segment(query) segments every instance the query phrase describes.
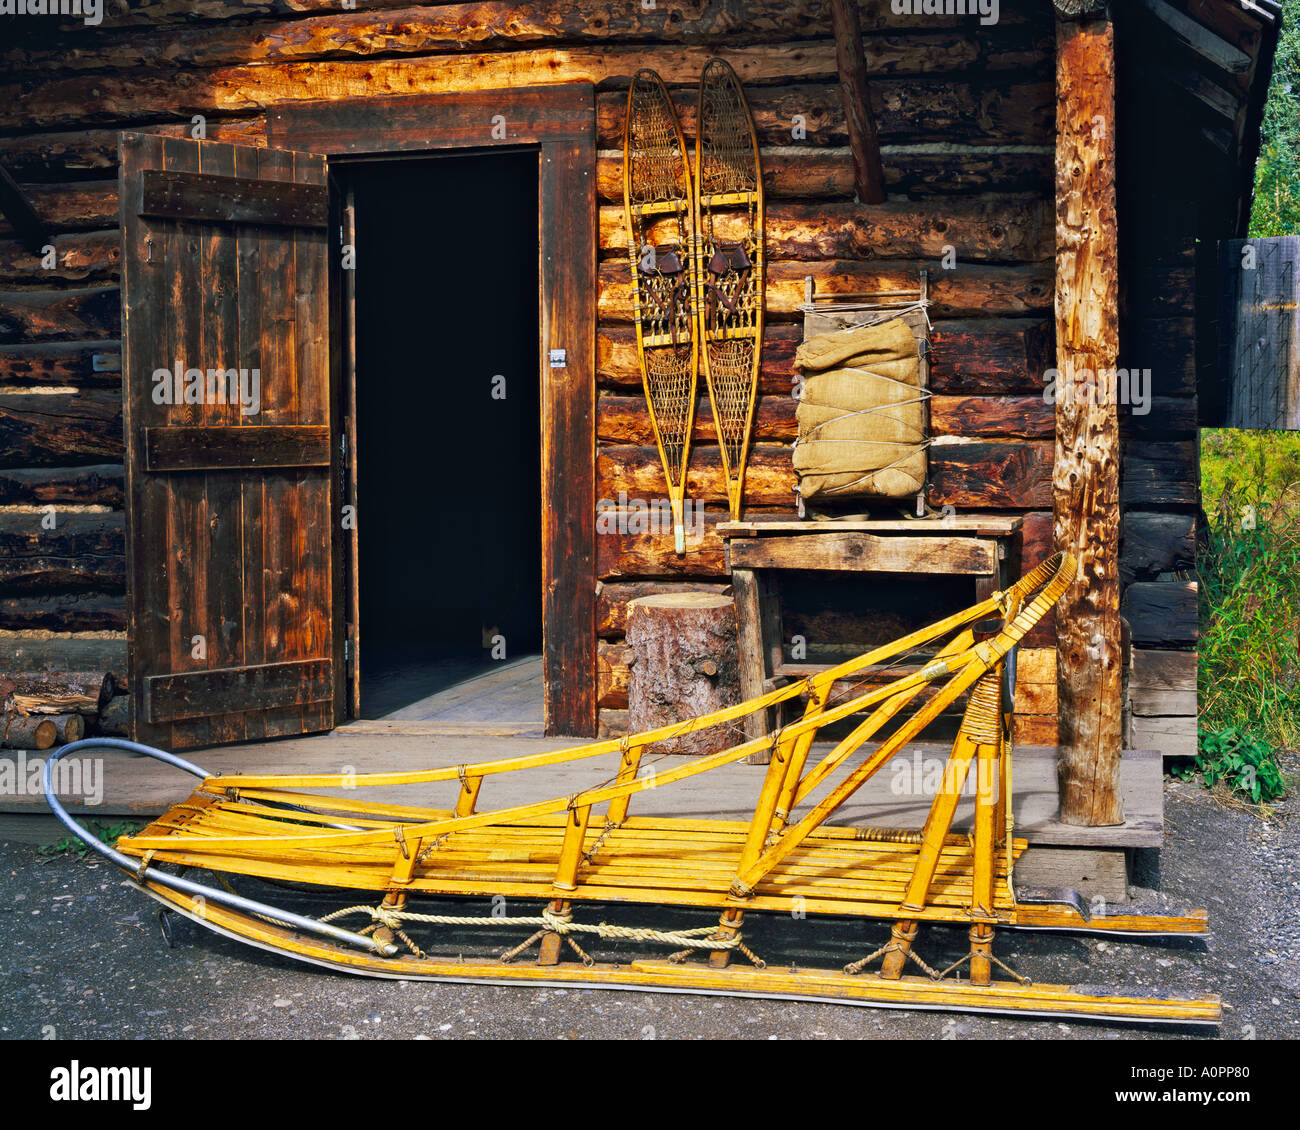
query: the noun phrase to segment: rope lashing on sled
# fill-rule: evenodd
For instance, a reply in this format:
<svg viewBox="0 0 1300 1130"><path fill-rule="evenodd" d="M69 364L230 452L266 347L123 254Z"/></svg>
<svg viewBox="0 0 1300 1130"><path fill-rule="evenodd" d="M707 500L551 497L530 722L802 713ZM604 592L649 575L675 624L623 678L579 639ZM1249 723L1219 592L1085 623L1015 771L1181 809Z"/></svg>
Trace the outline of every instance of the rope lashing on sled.
<svg viewBox="0 0 1300 1130"><path fill-rule="evenodd" d="M530 926L565 937L572 934L591 934L603 939L661 943L686 950L737 951L744 953L757 964L761 963L744 945L739 935L729 938L715 936L718 927L710 926L681 930L661 930L650 928L573 922L571 914L556 914L545 907L540 915L507 917L439 915L422 914L381 906L356 905L335 911L319 919L324 924L352 914L369 914L376 924L386 927L405 940L418 956L421 952L401 932L404 925L409 922L462 927ZM535 936L510 953L521 952L536 940Z"/></svg>
<svg viewBox="0 0 1300 1130"><path fill-rule="evenodd" d="M843 971L848 974L855 975L861 972L873 960L887 953L902 949L901 943L891 940L866 957L858 961L844 966ZM924 971L931 979L936 981L941 979L943 975L928 964L913 951L909 948L904 951L904 955Z"/></svg>

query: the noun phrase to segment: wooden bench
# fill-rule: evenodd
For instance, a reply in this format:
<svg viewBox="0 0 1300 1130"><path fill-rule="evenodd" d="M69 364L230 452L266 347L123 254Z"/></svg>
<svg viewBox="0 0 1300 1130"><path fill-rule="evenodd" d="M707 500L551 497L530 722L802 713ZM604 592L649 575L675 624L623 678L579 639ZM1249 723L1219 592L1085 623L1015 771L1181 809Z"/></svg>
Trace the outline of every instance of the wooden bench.
<svg viewBox="0 0 1300 1130"><path fill-rule="evenodd" d="M755 697L786 679L807 677L829 668L830 664L791 663L784 660L781 610L774 573L785 570L970 576L975 584L975 599L982 600L1020 576L1021 516L974 515L919 519L729 522L717 526L726 547L736 605L742 700ZM770 719L756 713L745 720L746 735L752 739L768 732Z"/></svg>

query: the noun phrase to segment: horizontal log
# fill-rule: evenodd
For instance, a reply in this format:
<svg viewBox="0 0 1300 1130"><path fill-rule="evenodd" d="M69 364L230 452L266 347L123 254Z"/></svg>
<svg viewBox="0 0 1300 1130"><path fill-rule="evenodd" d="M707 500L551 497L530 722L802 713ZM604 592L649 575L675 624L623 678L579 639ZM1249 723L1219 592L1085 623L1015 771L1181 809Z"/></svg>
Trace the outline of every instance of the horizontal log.
<svg viewBox="0 0 1300 1130"><path fill-rule="evenodd" d="M596 628L598 636L607 639L617 639L623 636L626 623L627 604L632 600L647 596L668 593L699 592L714 595L728 595L730 591L729 585L682 581L597 583Z"/></svg>
<svg viewBox="0 0 1300 1130"><path fill-rule="evenodd" d="M113 677L106 672L83 672L79 673L15 673L0 677L0 687L8 687L7 696L3 696L3 710L33 714L97 713L113 695Z"/></svg>
<svg viewBox="0 0 1300 1130"><path fill-rule="evenodd" d="M766 215L765 250L770 259L803 260L844 259L848 260L941 258L949 247L955 249L956 262L1033 262L1050 257L1054 249L1054 231L1046 199L1014 195L989 197L913 200L893 199L877 205L832 202L771 204ZM624 207L611 205L600 209L599 246L604 253L627 254L629 239ZM739 215L724 214L717 219L719 239L743 239ZM654 243L671 242L675 237L668 220L649 227L647 237Z"/></svg>
<svg viewBox="0 0 1300 1130"><path fill-rule="evenodd" d="M934 444L929 450L931 506L953 505L961 509L1018 509L1050 507L1053 446L1050 441L1023 441L1007 440ZM617 500L622 491L627 497L649 501L667 498L663 472L657 450L651 446L609 445L597 449L597 497ZM794 476L789 448L772 444L754 444L746 475L745 502L758 507L793 509ZM687 498L709 502L725 499L719 451L714 446L694 449L687 474Z"/></svg>
<svg viewBox="0 0 1300 1130"><path fill-rule="evenodd" d="M930 432L934 435L1013 437L1032 439L1049 438L1055 435L1055 409L1040 396L1021 397L1005 396L952 396L934 395L929 402Z"/></svg>
<svg viewBox="0 0 1300 1130"><path fill-rule="evenodd" d="M48 290L0 291L0 343L40 340L58 340L79 341L98 338L119 338L121 322L120 293L116 286L73 290Z"/></svg>
<svg viewBox="0 0 1300 1130"><path fill-rule="evenodd" d="M924 142L946 144L959 137L964 144L1004 144L1052 146L1055 127L1055 88L1052 80L990 83L943 79L931 81L873 76L870 91L877 132L883 145ZM792 84L757 86L746 91L760 145L790 145L796 126L806 132L800 144L842 147L849 141L838 84L806 81L814 75L791 73L779 77L794 80ZM597 139L600 150L620 149L626 111L626 93L610 90L597 95ZM696 79L686 77L687 87L669 91L687 140L693 139L696 131ZM676 82L677 67L672 78L664 72L665 81ZM742 81L752 81L742 72Z"/></svg>
<svg viewBox="0 0 1300 1130"><path fill-rule="evenodd" d="M1134 715L1151 716L1197 715L1197 656L1196 652L1134 649L1128 681L1129 708Z"/></svg>
<svg viewBox="0 0 1300 1130"><path fill-rule="evenodd" d="M1196 691L1198 684L1198 657L1196 651L1176 651L1132 648L1130 685L1139 685L1150 690Z"/></svg>
<svg viewBox="0 0 1300 1130"><path fill-rule="evenodd" d="M1056 714L1038 715L1028 715L1016 714L1013 719L1013 743L1017 746L1045 746L1054 747L1059 744L1059 720Z"/></svg>
<svg viewBox="0 0 1300 1130"><path fill-rule="evenodd" d="M30 251L17 241L11 240L0 241L0 285L31 284L47 286L57 282L79 283L117 281L120 276L120 231L114 230L88 233L76 233L51 236L47 246L53 248L52 263L47 266L46 252L41 249Z"/></svg>
<svg viewBox="0 0 1300 1130"><path fill-rule="evenodd" d="M985 319L934 321L930 338L931 350L930 387L936 394L1041 392L1045 385L1044 372L1054 364L1054 331L1051 323L1041 319Z"/></svg>
<svg viewBox="0 0 1300 1130"><path fill-rule="evenodd" d="M1163 758L1180 757L1194 757L1198 751L1198 723L1195 714L1152 717L1135 715L1130 718L1128 744L1131 748L1154 749L1159 751Z"/></svg>
<svg viewBox="0 0 1300 1130"><path fill-rule="evenodd" d="M96 505L120 509L124 504L124 467L120 464L98 464L78 467L0 469L0 505Z"/></svg>
<svg viewBox="0 0 1300 1130"><path fill-rule="evenodd" d="M1136 582L1125 587L1121 606L1122 614L1128 622L1132 644L1152 647L1195 644L1198 638L1198 607L1196 582Z"/></svg>
<svg viewBox="0 0 1300 1130"><path fill-rule="evenodd" d="M775 0L699 0L687 5L688 19L678 7L632 5L618 10L589 1L556 6L535 0L518 4L499 1L415 7L369 3L356 12L343 11L243 24L244 10L236 10L241 23L128 32L75 51L17 45L0 54L0 62L15 74L64 66L70 73L114 71L140 66L158 70L224 66L252 59L262 63L479 50L510 51L538 45L595 46L620 41L691 44L767 42L828 37L832 30L824 3L790 4ZM1044 31L1039 28L1007 26L1000 22L977 37L958 25L911 24L930 33L921 38L895 34L866 37L866 51L872 70L994 69L1021 68L1042 61ZM877 30L899 34L907 26L898 21Z"/></svg>
<svg viewBox="0 0 1300 1130"><path fill-rule="evenodd" d="M47 594L17 597L8 596L0 597L0 630L44 629L69 632L107 630L125 630L127 626L126 601L122 593L83 592Z"/></svg>
<svg viewBox="0 0 1300 1130"><path fill-rule="evenodd" d="M1052 157L1047 147L1006 147L966 145L951 142L916 145L888 145L880 148L887 191L892 195L951 197L956 194L1048 192L1051 183ZM759 155L767 200L807 199L853 201L856 190L851 152L846 148L809 146L786 139L787 143L765 146ZM621 150L602 153L597 162L598 197L603 203L623 206L623 168Z"/></svg>
<svg viewBox="0 0 1300 1130"><path fill-rule="evenodd" d="M101 178L114 172L118 166L118 130L113 128L29 134L4 139L4 164L15 178L27 182L59 182L82 178ZM209 116L205 123L205 139L259 147L266 146L264 115L256 114L220 119ZM132 123L131 131L179 137L191 137L194 126L189 118L183 121Z"/></svg>
<svg viewBox="0 0 1300 1130"><path fill-rule="evenodd" d="M1055 684L1057 679L1057 656L1054 648L1030 648L1021 646L1017 654L1017 686L1028 684Z"/></svg>
<svg viewBox="0 0 1300 1130"><path fill-rule="evenodd" d="M324 228L328 220L328 189L323 185L284 182L153 169L142 171L139 200L131 202L137 214L144 217L184 220L206 223L241 223L282 227Z"/></svg>
<svg viewBox="0 0 1300 1130"><path fill-rule="evenodd" d="M118 199L118 185L116 179L84 182L22 185L22 190L39 219L53 232L103 229L115 225L119 220ZM0 216L0 237L7 238L13 236L13 227L4 216Z"/></svg>
<svg viewBox="0 0 1300 1130"><path fill-rule="evenodd" d="M618 500L621 494L650 503L667 498L663 468L656 447L608 444L597 449L597 499ZM756 444L751 449L745 480L745 503L755 506L785 506L793 510L795 478L789 448L771 444ZM692 451L686 478L686 498L697 503L725 502L728 496L722 470L720 450L716 447L702 447Z"/></svg>
<svg viewBox="0 0 1300 1130"><path fill-rule="evenodd" d="M1054 409L1040 397L934 396L929 400L930 432L935 435L1041 438L1054 435ZM645 396L601 393L598 406L597 437L602 442L648 445L654 442ZM760 396L756 405L753 435L754 442L792 441L797 435L797 402L789 395ZM707 394L698 400L692 442L717 443L717 430Z"/></svg>
<svg viewBox="0 0 1300 1130"><path fill-rule="evenodd" d="M144 429L145 469L152 472L173 472L330 465L329 427L321 425L275 425L271 426L192 426L148 427Z"/></svg>
<svg viewBox="0 0 1300 1130"><path fill-rule="evenodd" d="M597 648L597 702L600 707L626 710L628 705L628 691L630 683L630 667L628 663L632 650L624 643L612 643L601 639Z"/></svg>
<svg viewBox="0 0 1300 1130"><path fill-rule="evenodd" d="M216 669L146 677L143 682L143 718L150 723L161 723L228 713L298 706L328 700L333 692L332 663L328 658Z"/></svg>
<svg viewBox="0 0 1300 1130"><path fill-rule="evenodd" d="M630 733L627 710L623 709L600 708L598 712L598 739L605 740L612 738L620 738Z"/></svg>
<svg viewBox="0 0 1300 1130"><path fill-rule="evenodd" d="M0 655L4 655L13 669L29 673L40 672L61 673L83 671L104 671L113 677L115 686L126 686L127 641L124 633L97 632L93 633L56 633L37 630L37 632L0 632Z"/></svg>
<svg viewBox="0 0 1300 1130"><path fill-rule="evenodd" d="M15 593L74 589L102 591L106 587L120 588L125 585L126 562L125 555L124 515L120 513L59 513L53 515L55 529L48 529L42 524L50 522L50 515L43 513L0 512L0 585ZM71 669L87 669L81 664Z"/></svg>
<svg viewBox="0 0 1300 1130"><path fill-rule="evenodd" d="M655 441L644 396L603 393L599 397L597 415L597 437L599 441L620 444L651 445ZM760 396L756 405L753 435L755 442L792 441L797 433L795 416L797 403L790 395ZM697 404L692 442L718 443L715 420L707 395L702 395ZM701 391L705 391L705 381L700 380Z"/></svg>
<svg viewBox="0 0 1300 1130"><path fill-rule="evenodd" d="M338 0L108 0L103 11L114 27L146 26L157 27L179 24L211 23L230 20L305 19L316 13L338 13ZM969 27L969 16L934 14L895 14L890 0L860 0L862 31L921 30ZM1009 5L999 15L1000 24L1028 25L1041 29L1051 29L1050 9L1045 13L1036 5ZM56 23L61 35L90 37L82 21L74 17ZM366 0L366 11L410 8L410 0ZM708 10L702 0L691 0L670 10L679 21L678 8L693 14ZM486 7L485 21L498 6L470 5L471 11ZM812 14L823 6L816 0L804 5ZM609 17L606 9L597 9L595 15ZM80 40L70 38L71 47L76 48ZM591 13L585 5L579 10ZM427 6L418 11L428 13Z"/></svg>
<svg viewBox="0 0 1300 1130"><path fill-rule="evenodd" d="M598 326L597 345L597 380L600 387L641 392L642 377L633 325L607 322ZM789 396L793 386L793 361L798 344L802 341L802 327L793 323L767 323L764 327L763 346L760 364L759 393ZM701 379L701 391L705 385Z"/></svg>
<svg viewBox="0 0 1300 1130"><path fill-rule="evenodd" d="M0 460L24 466L56 464L62 466L78 463L102 463L107 460L122 460L124 453L122 426L122 398L118 392L96 389L77 392L24 393L0 393Z"/></svg>
<svg viewBox="0 0 1300 1130"><path fill-rule="evenodd" d="M892 194L905 194L913 197L984 193L1050 193L1053 176L1053 154L1049 144L1027 145L967 144L963 142L943 141L917 144L888 144L880 147L887 191Z"/></svg>
<svg viewBox="0 0 1300 1130"><path fill-rule="evenodd" d="M934 444L929 449L930 471L929 502L933 506L951 505L960 508L1003 508L1014 509L1050 507L1052 503L1051 479L1055 445L1048 441L1020 441L1008 440Z"/></svg>
<svg viewBox="0 0 1300 1130"><path fill-rule="evenodd" d="M94 122L187 118L194 114L234 114L299 100L358 99L402 94L504 89L556 83L590 83L625 89L629 76L642 67L654 68L670 84L689 84L692 100L703 64L715 54L715 48L689 45L618 45L561 49L548 47L500 53L435 54L404 58L331 59L314 62L238 63L203 71L140 70L55 78L35 86L27 81L0 85L0 129L81 127ZM919 117L931 132L959 127L970 133L1042 143L1050 134L1050 83L993 85L959 82L926 82L923 96L913 89L898 107L900 89L917 85L911 76L874 80L871 93L882 125ZM787 42L735 48L726 56L746 86L790 81L831 83L837 77L833 42L821 40L809 43ZM924 54L895 46L887 68L898 74L919 66ZM788 137L791 117L782 124ZM896 128L880 132L886 139Z"/></svg>
<svg viewBox="0 0 1300 1130"><path fill-rule="evenodd" d="M1147 509L1165 506L1196 506L1199 502L1199 457L1197 441L1173 442L1129 442L1125 447L1120 486L1122 505Z"/></svg>
<svg viewBox="0 0 1300 1130"><path fill-rule="evenodd" d="M994 540L968 537L880 536L865 533L824 532L814 535L798 535L790 537L732 538L729 545L732 568L879 572L950 575L954 574L991 575L997 568L997 546Z"/></svg>
<svg viewBox="0 0 1300 1130"><path fill-rule="evenodd" d="M693 511L687 526L686 553L680 556L674 552L674 536L670 523L645 524L640 514L624 510L607 514L607 520L597 523L596 551L598 575L603 582L628 578L686 578L703 580L726 577L728 573L724 558L723 542L716 529L718 523L730 520L726 507L704 508L702 515Z"/></svg>
<svg viewBox="0 0 1300 1130"><path fill-rule="evenodd" d="M121 347L119 341L94 341L90 342L44 342L22 345L0 346L0 386L69 386L79 388L97 387L121 389Z"/></svg>
<svg viewBox="0 0 1300 1130"><path fill-rule="evenodd" d="M1196 552L1195 539L1195 516L1191 514L1174 514L1129 510L1121 516L1120 574L1123 582L1155 580L1159 574L1194 568Z"/></svg>
<svg viewBox="0 0 1300 1130"><path fill-rule="evenodd" d="M1196 301L1196 265L1177 264L1172 266L1160 266L1133 272L1126 281L1129 291L1127 308L1130 315L1139 318L1194 318Z"/></svg>
<svg viewBox="0 0 1300 1130"><path fill-rule="evenodd" d="M1058 709L1058 696L1056 684L1030 684L1017 687L1015 698L1015 714L1028 716L1056 716Z"/></svg>
<svg viewBox="0 0 1300 1130"><path fill-rule="evenodd" d="M1154 378L1154 373L1149 378L1145 375L1131 375L1130 381L1136 380L1144 391L1145 400L1132 399L1129 404L1121 403L1118 409L1121 437L1139 439L1181 439L1195 436L1198 430L1197 401L1192 397L1169 397L1149 395Z"/></svg>
<svg viewBox="0 0 1300 1130"><path fill-rule="evenodd" d="M1130 369L1151 369L1151 393L1156 396L1193 396L1196 392L1196 326L1193 317L1128 319L1125 323L1122 334L1122 366Z"/></svg>
<svg viewBox="0 0 1300 1130"><path fill-rule="evenodd" d="M769 317L787 321L803 318L799 308L804 301L805 278L811 276L819 296L917 288L921 269L931 270L931 317L1012 316L1047 310L1052 302L1053 273L1049 265L1002 265L970 264L951 271L936 270L934 261L892 261L876 263L848 260L797 262L775 260L769 263L764 307ZM599 318L612 322L630 322L633 314L629 264L624 260L602 261L599 270Z"/></svg>

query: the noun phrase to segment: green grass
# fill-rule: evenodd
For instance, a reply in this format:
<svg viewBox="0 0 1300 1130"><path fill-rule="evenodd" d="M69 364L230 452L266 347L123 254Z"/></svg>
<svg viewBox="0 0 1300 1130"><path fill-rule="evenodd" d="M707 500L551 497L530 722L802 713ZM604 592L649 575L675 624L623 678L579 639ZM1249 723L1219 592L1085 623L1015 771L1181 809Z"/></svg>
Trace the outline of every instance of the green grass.
<svg viewBox="0 0 1300 1130"><path fill-rule="evenodd" d="M127 820L112 824L107 824L94 820L87 820L84 826L105 843L112 845L119 836L137 832L145 826L137 821ZM49 856L69 855L81 858L87 855L91 850L87 844L72 836L64 836L54 843L38 847L38 854Z"/></svg>
<svg viewBox="0 0 1300 1130"><path fill-rule="evenodd" d="M1197 772L1208 786L1220 780L1255 803L1282 795L1275 750L1300 747L1300 434L1219 430L1202 432L1202 494L1209 525L1198 553L1200 616L1198 687L1200 710Z"/></svg>

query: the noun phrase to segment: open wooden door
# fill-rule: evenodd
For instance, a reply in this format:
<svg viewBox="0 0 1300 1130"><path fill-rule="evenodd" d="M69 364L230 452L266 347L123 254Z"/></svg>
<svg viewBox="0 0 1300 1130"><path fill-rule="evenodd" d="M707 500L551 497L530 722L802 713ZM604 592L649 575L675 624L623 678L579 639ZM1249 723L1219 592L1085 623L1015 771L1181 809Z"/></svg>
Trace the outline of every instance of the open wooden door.
<svg viewBox="0 0 1300 1130"><path fill-rule="evenodd" d="M333 620L336 603L331 520L339 445L332 440L327 171L324 157L138 134L122 134L120 178L123 231L123 367L128 523L130 674L138 739L171 749L323 730L334 725L343 642Z"/></svg>

